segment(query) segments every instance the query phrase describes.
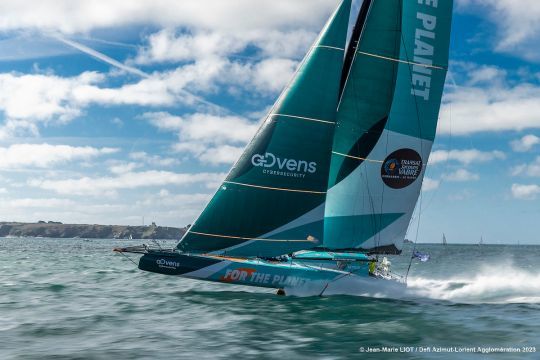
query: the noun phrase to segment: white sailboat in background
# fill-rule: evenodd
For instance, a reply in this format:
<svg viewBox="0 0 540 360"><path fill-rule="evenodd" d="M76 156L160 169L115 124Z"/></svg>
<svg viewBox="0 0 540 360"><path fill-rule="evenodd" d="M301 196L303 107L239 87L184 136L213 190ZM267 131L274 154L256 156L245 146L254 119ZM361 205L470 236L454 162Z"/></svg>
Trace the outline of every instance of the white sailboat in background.
<svg viewBox="0 0 540 360"><path fill-rule="evenodd" d="M442 244L443 246L447 246L447 240L445 235L443 232L442 240Z"/></svg>

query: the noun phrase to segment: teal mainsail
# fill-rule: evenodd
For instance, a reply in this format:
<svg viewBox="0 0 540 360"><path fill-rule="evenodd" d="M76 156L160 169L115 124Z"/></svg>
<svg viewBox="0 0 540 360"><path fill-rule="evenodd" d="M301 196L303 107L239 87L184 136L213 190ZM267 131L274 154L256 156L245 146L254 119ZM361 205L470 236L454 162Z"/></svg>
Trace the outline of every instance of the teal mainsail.
<svg viewBox="0 0 540 360"><path fill-rule="evenodd" d="M333 15L310 50L292 81L282 94L257 133L203 212L178 245L178 249L187 253L203 253L226 254L230 256L270 257L322 245L324 209L330 160L330 152L334 132L337 104L351 5L351 0L344 0Z"/></svg>
<svg viewBox="0 0 540 360"><path fill-rule="evenodd" d="M344 67L344 83L338 111L325 212L325 231L323 248L331 249L352 249L378 253L399 253L420 192L425 169L435 135L442 94L447 71L452 9L452 0L413 0L366 0L363 5L364 18L357 26L358 42L351 41L351 48L354 54L349 67Z"/></svg>

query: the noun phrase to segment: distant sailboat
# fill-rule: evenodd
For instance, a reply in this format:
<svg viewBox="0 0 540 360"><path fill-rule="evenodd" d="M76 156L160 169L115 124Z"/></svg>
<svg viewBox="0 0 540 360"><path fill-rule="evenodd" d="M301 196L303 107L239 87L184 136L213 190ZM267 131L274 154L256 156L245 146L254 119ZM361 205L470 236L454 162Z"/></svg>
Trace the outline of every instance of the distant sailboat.
<svg viewBox="0 0 540 360"><path fill-rule="evenodd" d="M166 251L145 246L119 249L115 252L143 254L138 264L141 270L202 280L279 289L286 289L309 285L321 294L340 282L354 281L367 286L382 280L401 280L391 273L388 258L379 259L379 255L396 255L401 253L405 236L420 193L426 165L434 141L443 89L447 72L452 8L452 1L364 0L347 49L346 42L352 0L343 0L307 54L295 76L278 99L256 134L200 216L187 231L175 249Z"/></svg>
<svg viewBox="0 0 540 360"><path fill-rule="evenodd" d="M481 235L481 238L478 244L478 246L480 246L484 245L483 235L482 237Z"/></svg>
<svg viewBox="0 0 540 360"><path fill-rule="evenodd" d="M442 241L442 245L445 246L447 246L447 240L445 234L443 233Z"/></svg>

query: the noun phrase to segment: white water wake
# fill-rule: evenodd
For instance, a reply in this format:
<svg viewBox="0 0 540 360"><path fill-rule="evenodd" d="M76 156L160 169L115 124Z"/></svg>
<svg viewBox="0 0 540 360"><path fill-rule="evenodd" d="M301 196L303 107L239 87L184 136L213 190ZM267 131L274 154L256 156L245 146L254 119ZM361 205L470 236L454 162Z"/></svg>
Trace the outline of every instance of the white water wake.
<svg viewBox="0 0 540 360"><path fill-rule="evenodd" d="M511 265L483 267L480 271L466 275L456 276L445 279L432 279L421 277L415 277L409 278L407 291L408 295L418 297L462 303L540 303L540 272L532 272L516 268Z"/></svg>
<svg viewBox="0 0 540 360"><path fill-rule="evenodd" d="M295 296L324 296L343 295L406 300L434 300L447 301L455 303L474 304L490 303L494 304L517 303L540 304L540 272L532 272L516 268L511 265L503 265L495 267L485 267L469 275L455 275L445 279L441 279L421 277L410 277L406 287L387 280L382 280L366 277L345 277L337 281L329 283L314 283L306 287L286 290L287 294Z"/></svg>

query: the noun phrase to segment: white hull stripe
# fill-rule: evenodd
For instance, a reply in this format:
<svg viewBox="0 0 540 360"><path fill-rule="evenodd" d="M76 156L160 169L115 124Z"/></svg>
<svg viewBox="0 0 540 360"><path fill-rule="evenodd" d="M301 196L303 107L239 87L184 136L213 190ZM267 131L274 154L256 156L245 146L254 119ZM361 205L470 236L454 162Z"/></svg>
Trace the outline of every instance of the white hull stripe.
<svg viewBox="0 0 540 360"><path fill-rule="evenodd" d="M314 242L318 242L314 240L288 240L270 239L252 238L242 237L232 236L213 234L203 233L192 231L189 232L196 235L211 237L217 237L222 238L239 240L254 241L275 242L284 242L288 243L293 242Z"/></svg>
<svg viewBox="0 0 540 360"><path fill-rule="evenodd" d="M291 118L296 119L311 121L323 123L333 125L335 125L335 122L317 119L305 117L289 115L276 113L274 113L269 116L278 116Z"/></svg>
<svg viewBox="0 0 540 360"><path fill-rule="evenodd" d="M255 188L268 190L279 191L296 192L300 193L317 194L323 195L327 193L325 192L321 192L305 190L288 189L282 188L278 188L270 187L255 185L241 183L228 181L223 182L225 183L242 186Z"/></svg>
<svg viewBox="0 0 540 360"><path fill-rule="evenodd" d="M363 55L381 59L407 64L415 66L419 66L422 67L435 69L440 70L446 70L446 68L444 67L426 64L407 61L406 60L396 59L379 55L360 51L356 53Z"/></svg>

